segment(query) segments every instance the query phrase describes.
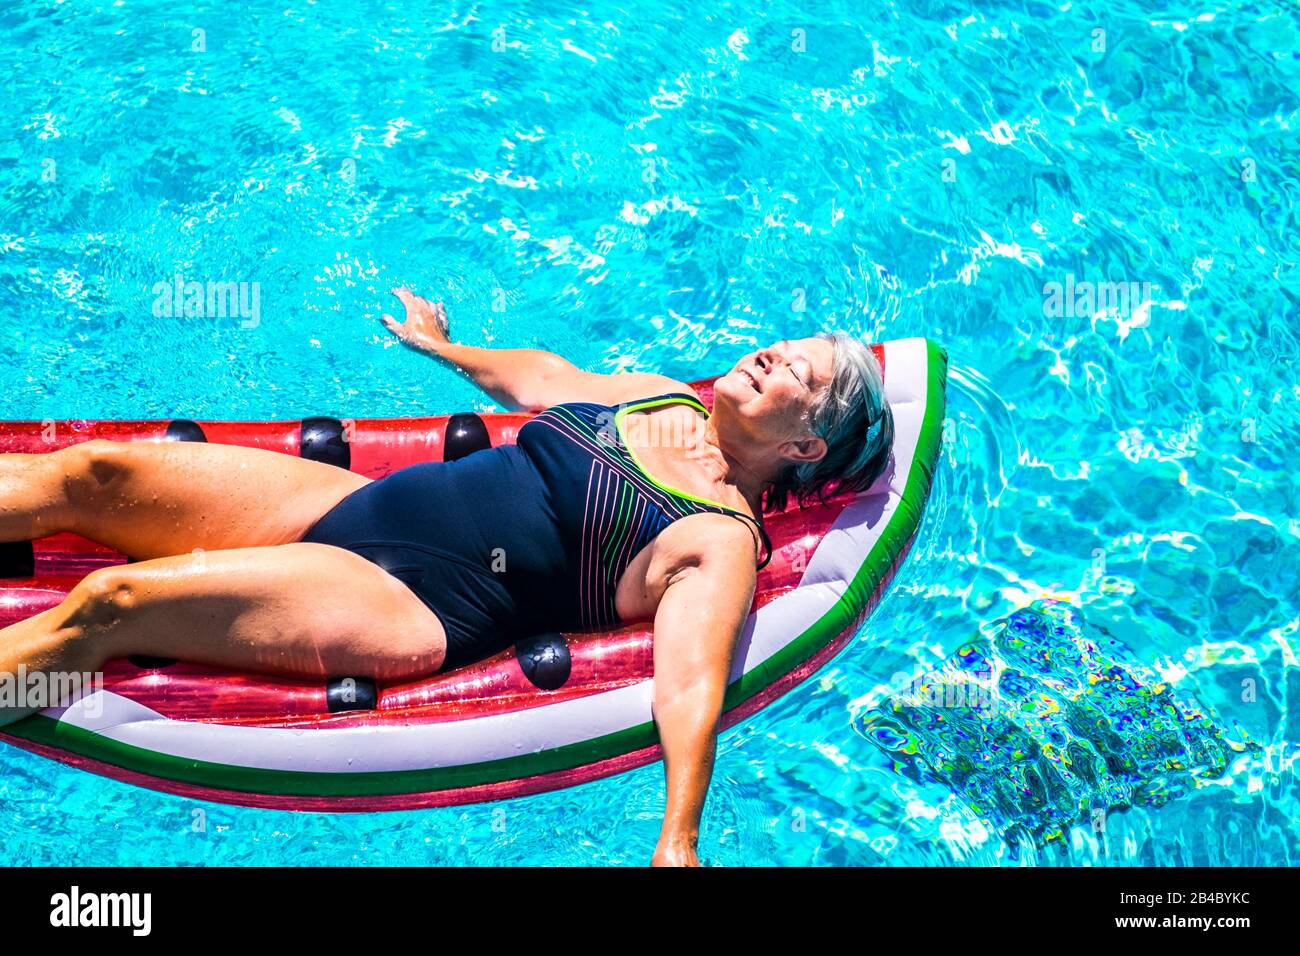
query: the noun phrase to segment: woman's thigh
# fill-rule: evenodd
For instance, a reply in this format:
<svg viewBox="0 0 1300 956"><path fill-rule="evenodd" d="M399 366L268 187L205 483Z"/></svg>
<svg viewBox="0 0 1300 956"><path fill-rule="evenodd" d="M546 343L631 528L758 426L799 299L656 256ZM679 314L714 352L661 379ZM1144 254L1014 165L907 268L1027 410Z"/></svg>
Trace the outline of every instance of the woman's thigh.
<svg viewBox="0 0 1300 956"><path fill-rule="evenodd" d="M68 528L139 559L183 554L197 549L212 550L265 546L298 542L314 522L350 493L369 483L370 479L335 466L265 449L208 443L91 441L50 455L62 470L68 511Z"/></svg>
<svg viewBox="0 0 1300 956"><path fill-rule="evenodd" d="M410 679L437 671L446 655L446 634L438 617L404 584L378 566L353 553L329 545L296 543L277 546L224 550L155 559L103 569L87 577L69 596L67 624L83 637L92 668L106 660L134 654L168 657L209 665L308 678L364 676L382 680Z"/></svg>

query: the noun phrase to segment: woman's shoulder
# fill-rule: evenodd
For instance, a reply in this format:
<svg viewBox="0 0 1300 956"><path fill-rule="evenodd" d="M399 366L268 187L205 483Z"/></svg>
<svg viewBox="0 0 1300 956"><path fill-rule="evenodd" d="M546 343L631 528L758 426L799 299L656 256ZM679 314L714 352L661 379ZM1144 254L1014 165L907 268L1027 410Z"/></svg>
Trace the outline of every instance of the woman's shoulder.
<svg viewBox="0 0 1300 956"><path fill-rule="evenodd" d="M756 572L758 563L766 564L770 558L767 542L755 533L754 526L730 514L702 511L676 518L655 537L654 549L661 566L674 568L697 567L704 563L724 562Z"/></svg>
<svg viewBox="0 0 1300 956"><path fill-rule="evenodd" d="M688 384L657 373L622 373L610 376L610 392L613 397L607 404L614 405L624 405L668 395L686 396L702 403L699 394Z"/></svg>
<svg viewBox="0 0 1300 956"><path fill-rule="evenodd" d="M687 384L660 374L641 372L593 373L576 371L548 378L528 400L519 403L521 408L539 411L564 404L589 404L617 406L668 393L686 394L699 400L698 394Z"/></svg>

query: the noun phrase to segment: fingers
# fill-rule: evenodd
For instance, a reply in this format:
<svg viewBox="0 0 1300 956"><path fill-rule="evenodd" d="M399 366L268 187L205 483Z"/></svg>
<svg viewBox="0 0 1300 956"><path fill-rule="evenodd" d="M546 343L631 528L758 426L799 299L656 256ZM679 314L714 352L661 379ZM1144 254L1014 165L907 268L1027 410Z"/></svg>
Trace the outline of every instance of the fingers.
<svg viewBox="0 0 1300 956"><path fill-rule="evenodd" d="M415 329L437 341L450 342L449 324L443 302L432 303L420 296L415 295L407 287L396 287L389 291L401 301L406 310L406 322L404 326L385 316L385 324L396 333L400 330L407 332Z"/></svg>
<svg viewBox="0 0 1300 956"><path fill-rule="evenodd" d="M417 298L407 288L396 288L390 291L400 300L406 311L408 320L415 315L419 314L420 310Z"/></svg>
<svg viewBox="0 0 1300 956"><path fill-rule="evenodd" d="M399 287L391 291L401 301L406 308L408 312L421 313L429 311L431 307L429 302L422 297L414 294L407 288L403 287Z"/></svg>
<svg viewBox="0 0 1300 956"><path fill-rule="evenodd" d="M443 309L441 302L435 304L421 296L416 295L405 287L398 287L390 291L400 300L409 312L436 314Z"/></svg>

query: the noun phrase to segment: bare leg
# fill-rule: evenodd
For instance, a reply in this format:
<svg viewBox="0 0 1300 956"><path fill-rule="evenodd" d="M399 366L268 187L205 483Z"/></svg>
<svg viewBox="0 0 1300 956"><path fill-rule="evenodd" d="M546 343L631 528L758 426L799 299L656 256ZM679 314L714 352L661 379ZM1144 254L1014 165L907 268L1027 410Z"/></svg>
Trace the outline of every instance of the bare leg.
<svg viewBox="0 0 1300 956"><path fill-rule="evenodd" d="M177 658L221 667L310 678L365 676L387 681L415 678L438 670L446 656L446 637L441 622L411 590L381 568L351 552L323 544L297 543L276 546L204 552L100 569L85 577L60 605L0 631L0 676L36 672L82 673L98 671L107 660L137 654ZM41 708L0 707L0 726L18 720Z"/></svg>
<svg viewBox="0 0 1300 956"><path fill-rule="evenodd" d="M205 443L94 440L47 454L0 454L0 541L26 540L69 530L141 559L177 555L198 549L215 550L298 542L315 521L346 496L371 480L334 466L264 449Z"/></svg>

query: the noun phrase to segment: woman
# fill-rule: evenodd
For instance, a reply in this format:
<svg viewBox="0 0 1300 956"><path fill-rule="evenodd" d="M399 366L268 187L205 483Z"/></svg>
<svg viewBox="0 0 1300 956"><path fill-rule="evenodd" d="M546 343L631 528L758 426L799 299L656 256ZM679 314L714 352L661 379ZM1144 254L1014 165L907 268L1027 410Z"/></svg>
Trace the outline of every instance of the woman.
<svg viewBox="0 0 1300 956"><path fill-rule="evenodd" d="M802 501L831 489L865 489L885 468L894 432L878 366L866 346L841 332L777 343L747 356L716 382L711 416L685 383L652 373L585 373L555 354L529 349L493 350L451 343L444 310L405 290L394 290L406 309L406 321L382 320L404 343L450 362L506 407L544 410L519 430L518 444L482 450L457 461L417 464L376 481L335 467L262 449L199 443L90 441L46 454L0 454L0 541L21 541L69 530L131 555L136 562L97 570L81 581L60 605L0 631L0 670L95 672L108 660L133 654L178 658L217 666L321 679L346 673L388 682L416 678L488 656L527 633L654 621L654 713L665 758L668 799L654 864L697 864L695 848L715 750L717 725L735 645L752 603L758 566L772 550L757 514L783 509L791 492ZM36 707L0 709L0 725L18 720ZM616 405L625 412L621 430L612 418Z"/></svg>

